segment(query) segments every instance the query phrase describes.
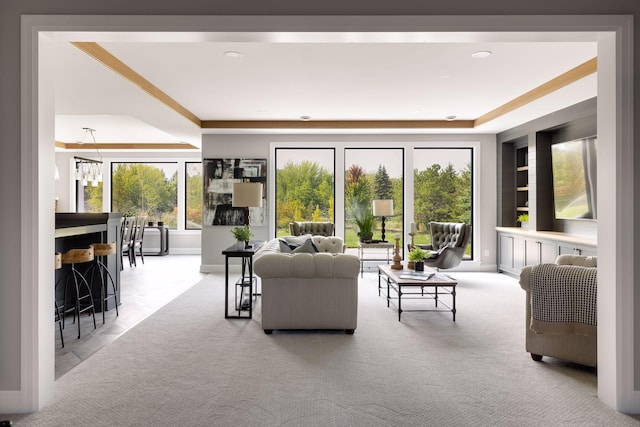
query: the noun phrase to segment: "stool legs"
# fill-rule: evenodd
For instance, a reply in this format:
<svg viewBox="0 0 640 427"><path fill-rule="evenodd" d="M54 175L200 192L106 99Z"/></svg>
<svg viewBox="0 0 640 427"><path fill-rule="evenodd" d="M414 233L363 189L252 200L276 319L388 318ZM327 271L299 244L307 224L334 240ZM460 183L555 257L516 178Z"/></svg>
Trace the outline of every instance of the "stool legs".
<svg viewBox="0 0 640 427"><path fill-rule="evenodd" d="M55 303L55 322L58 324L59 328L61 343L62 348L64 348L64 340L62 323L62 319L60 307L56 301Z"/></svg>
<svg viewBox="0 0 640 427"><path fill-rule="evenodd" d="M94 329L97 328L95 317L95 311L91 289L87 281L81 273L75 268L75 264L71 263L70 272L66 275L66 279L64 285L64 303L62 310L63 318L62 325L64 328L64 315L69 312L73 312L75 321L76 313L78 317L78 340L81 336L80 314L90 310L93 318ZM69 290L71 279L73 279L73 286L72 290L76 293L72 296L74 299L72 307L69 301ZM84 295L81 295L81 290L83 287L88 292ZM82 304L87 299L89 302Z"/></svg>
<svg viewBox="0 0 640 427"><path fill-rule="evenodd" d="M119 316L118 308L117 287L113 278L107 267L102 260L102 257L95 257L94 262L87 271L87 275L93 283L94 273L99 276L101 283L101 293L100 298L102 310L103 324L105 323L105 312L108 308L108 300L113 298L115 304L116 316ZM109 293L109 282L111 286L112 293Z"/></svg>

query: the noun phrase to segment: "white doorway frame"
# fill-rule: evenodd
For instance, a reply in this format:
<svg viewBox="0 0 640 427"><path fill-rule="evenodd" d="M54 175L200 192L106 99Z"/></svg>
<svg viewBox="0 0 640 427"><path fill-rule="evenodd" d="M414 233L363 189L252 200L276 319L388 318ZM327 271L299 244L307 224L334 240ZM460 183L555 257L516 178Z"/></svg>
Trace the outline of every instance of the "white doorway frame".
<svg viewBox="0 0 640 427"><path fill-rule="evenodd" d="M95 34L131 31L133 36L149 30L191 33L214 30L221 41L235 32L249 32L255 40L267 39L276 32L281 36L304 29L307 34L352 32L354 28L363 33L384 33L435 32L444 35L451 32L505 33L517 28L520 33L534 32L541 37L562 38L575 31L590 35L598 44L598 134L601 146L598 167L600 171L598 209L599 275L602 279L598 286L598 395L606 404L621 412L640 412L640 394L635 389L636 376L640 377L634 363L634 281L633 94L633 22L630 16L601 15L531 16L347 16L320 17L302 16L129 16L35 15L22 17L22 54L21 191L23 195L21 202L21 385L18 391L0 391L0 412L16 411L27 412L39 410L52 399L54 388L54 331L51 320L53 316L51 279L53 270L54 226L51 204L54 149L54 99L52 77L46 73L51 62L49 44L73 33L77 36L88 30L87 38L96 42Z"/></svg>

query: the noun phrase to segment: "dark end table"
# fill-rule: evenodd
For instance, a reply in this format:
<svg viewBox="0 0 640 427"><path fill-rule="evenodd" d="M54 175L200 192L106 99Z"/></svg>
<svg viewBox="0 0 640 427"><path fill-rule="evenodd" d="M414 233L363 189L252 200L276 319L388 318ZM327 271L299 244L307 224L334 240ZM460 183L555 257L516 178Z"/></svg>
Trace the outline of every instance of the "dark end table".
<svg viewBox="0 0 640 427"><path fill-rule="evenodd" d="M253 303L254 296L260 295L257 291L257 280L253 273L253 256L260 248L264 242L258 241L251 241L250 246L239 250L235 244L222 251L222 253L225 257L225 318L230 319L252 319ZM235 292L233 309L237 314L233 315L229 315L229 258L241 258L241 277L235 282L234 286ZM244 304L245 298L245 294L248 299L248 304ZM256 286L255 293L253 287Z"/></svg>

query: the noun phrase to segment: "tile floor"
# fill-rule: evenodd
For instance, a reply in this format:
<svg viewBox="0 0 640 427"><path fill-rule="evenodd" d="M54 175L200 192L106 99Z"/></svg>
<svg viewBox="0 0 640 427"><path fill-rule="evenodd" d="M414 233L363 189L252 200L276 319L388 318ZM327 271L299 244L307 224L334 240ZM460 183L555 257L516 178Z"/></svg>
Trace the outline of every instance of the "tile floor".
<svg viewBox="0 0 640 427"><path fill-rule="evenodd" d="M201 260L200 255L169 255L160 257L156 256L146 256L144 265L139 258L137 267L130 267L125 261L125 267L121 274L121 302L118 318L114 309L106 311L106 322L102 324L102 313L96 313L97 327L94 331L91 316L81 315L81 339L77 339L77 327L72 322L72 316L68 315L63 332L65 347L61 347L60 335L57 325L55 335L56 339L55 370L56 379L63 375L97 351L117 338L199 281L205 275L199 272Z"/></svg>

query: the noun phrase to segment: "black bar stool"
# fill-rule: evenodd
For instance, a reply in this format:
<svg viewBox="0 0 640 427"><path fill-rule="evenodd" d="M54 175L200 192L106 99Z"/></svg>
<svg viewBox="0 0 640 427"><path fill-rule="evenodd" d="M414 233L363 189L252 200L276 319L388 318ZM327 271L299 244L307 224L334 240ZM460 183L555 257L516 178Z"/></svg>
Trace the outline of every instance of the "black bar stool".
<svg viewBox="0 0 640 427"><path fill-rule="evenodd" d="M60 307L55 299L55 295L54 298L55 310L54 317L55 323L58 325L60 334L62 348L64 348L64 341L62 324L62 320L61 311ZM62 254L58 252L55 252L54 267L57 270L62 268Z"/></svg>
<svg viewBox="0 0 640 427"><path fill-rule="evenodd" d="M95 310L91 289L88 282L82 273L76 268L76 264L92 262L94 259L94 251L92 247L84 249L71 249L61 255L61 261L63 265L70 265L70 267L65 275L56 283L56 287L62 282L64 282L63 304L62 308L63 320L63 329L65 321L64 315L70 312L74 313L74 323L77 314L78 320L78 340L81 336L80 314L90 310L93 318L94 329L96 329ZM70 296L69 290L73 291ZM86 293L80 291L85 289Z"/></svg>
<svg viewBox="0 0 640 427"><path fill-rule="evenodd" d="M102 310L103 324L105 323L105 311L108 310L108 300L113 298L115 304L116 316L119 316L118 310L117 287L113 278L106 265L106 257L117 253L117 246L115 242L106 244L100 243L96 243L90 245L94 252L94 261L85 274L89 279L92 284L95 273L99 276L101 283L101 288L100 302ZM109 281L111 284L112 293L109 292Z"/></svg>

